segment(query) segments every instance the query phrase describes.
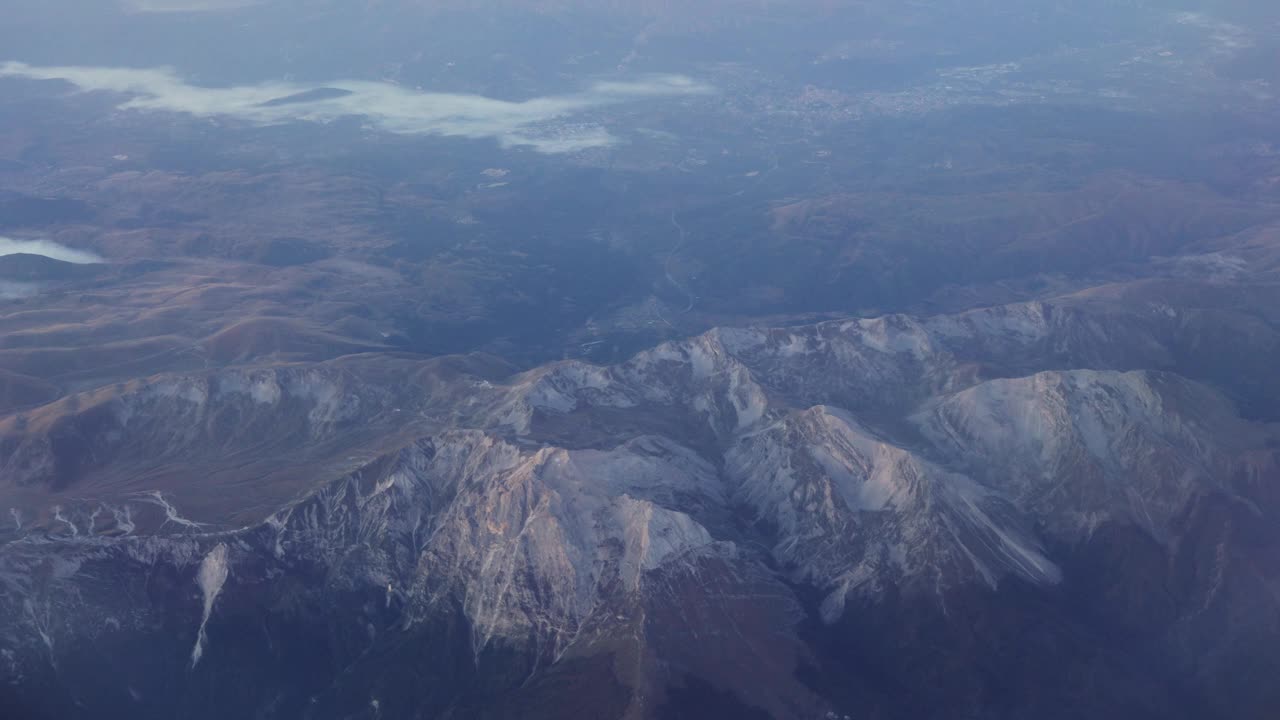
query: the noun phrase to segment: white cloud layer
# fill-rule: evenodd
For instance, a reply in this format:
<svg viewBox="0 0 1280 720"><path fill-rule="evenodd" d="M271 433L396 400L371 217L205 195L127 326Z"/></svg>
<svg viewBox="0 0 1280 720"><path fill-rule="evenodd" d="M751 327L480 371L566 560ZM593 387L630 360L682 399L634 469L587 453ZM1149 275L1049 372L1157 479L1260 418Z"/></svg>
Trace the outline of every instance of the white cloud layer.
<svg viewBox="0 0 1280 720"><path fill-rule="evenodd" d="M91 252L73 249L48 240L17 240L0 236L0 257L17 253L39 255L61 261L79 264L101 263L102 258Z"/></svg>
<svg viewBox="0 0 1280 720"><path fill-rule="evenodd" d="M171 70L88 67L37 67L15 62L0 64L0 77L67 81L83 91L107 91L131 95L121 109L183 113L204 117L225 116L263 125L302 121L322 123L349 116L363 116L377 129L403 135L437 135L496 140L505 146L528 146L545 153L567 152L611 144L615 140L603 127L563 122L576 114L606 106L651 99L711 93L710 87L680 75L648 76L631 81L598 82L577 93L512 102L474 95L420 92L385 82L343 81L314 85L279 82L218 88L190 85Z"/></svg>

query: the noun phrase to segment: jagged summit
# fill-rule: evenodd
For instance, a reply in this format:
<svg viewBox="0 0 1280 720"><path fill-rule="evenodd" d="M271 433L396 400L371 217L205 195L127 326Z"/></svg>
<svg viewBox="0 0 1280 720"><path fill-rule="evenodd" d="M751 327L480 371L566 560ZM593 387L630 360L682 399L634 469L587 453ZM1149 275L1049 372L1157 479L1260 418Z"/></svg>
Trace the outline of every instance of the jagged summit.
<svg viewBox="0 0 1280 720"><path fill-rule="evenodd" d="M10 667L54 684L72 649L121 642L183 645L188 661L167 682L185 684L300 651L315 621L337 634L320 656L352 665L328 687L313 690L341 707L389 663L446 671L410 650L417 641L438 646L450 665L468 657L465 687L509 686L514 698L549 691L601 661L625 716L648 717L672 688L697 678L777 717L812 717L833 707L821 691L800 679L820 649L806 633L810 623L841 629L864 611L898 597L906 624L1015 591L1049 599L1078 592L1080 555L1123 541L1177 558L1221 502L1242 517L1269 517L1277 510L1259 490L1275 468L1273 430L1241 419L1220 392L1176 374L1126 368L1180 352L1159 334L1124 339L1101 332L1088 306L1032 303L923 319L899 316L773 330L721 329L653 348L611 367L569 360L507 377L491 375L482 361L384 362L373 355L320 364L168 376L77 396L5 421L2 464L28 497L0 554ZM383 708L505 707L438 684L419 693L379 699ZM272 607L261 639L227 636ZM205 468L199 481L177 471L174 458ZM389 373L412 379L392 394L380 380ZM1235 603L1211 587L1198 603ZM242 494L233 511L216 498L229 490ZM267 448L278 464L245 465ZM343 608L322 622L312 614L321 606ZM1043 369L1031 363L1055 347Z"/></svg>

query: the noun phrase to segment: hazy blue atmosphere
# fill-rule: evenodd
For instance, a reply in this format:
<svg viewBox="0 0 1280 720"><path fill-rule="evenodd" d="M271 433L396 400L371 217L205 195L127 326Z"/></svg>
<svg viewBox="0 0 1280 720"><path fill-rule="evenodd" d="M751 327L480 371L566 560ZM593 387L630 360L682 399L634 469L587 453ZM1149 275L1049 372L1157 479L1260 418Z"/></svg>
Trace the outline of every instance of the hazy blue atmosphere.
<svg viewBox="0 0 1280 720"><path fill-rule="evenodd" d="M333 719L614 718L1269 720L1280 712L1280 171L1280 6L1252 0L8 0L0 10L0 720L191 718Z"/></svg>

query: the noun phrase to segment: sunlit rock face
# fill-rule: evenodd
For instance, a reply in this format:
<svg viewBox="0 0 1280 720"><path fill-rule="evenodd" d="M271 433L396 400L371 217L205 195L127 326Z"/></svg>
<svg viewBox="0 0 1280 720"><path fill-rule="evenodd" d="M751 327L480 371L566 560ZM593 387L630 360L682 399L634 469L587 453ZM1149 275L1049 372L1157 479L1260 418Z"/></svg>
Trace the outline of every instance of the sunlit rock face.
<svg viewBox="0 0 1280 720"><path fill-rule="evenodd" d="M654 348L612 367L571 361L497 377L481 361L385 364L376 357L293 367L160 377L64 400L5 425L2 463L24 494L0 552L6 699L33 717L162 713L207 718L263 713L276 717L503 716L521 707L535 716L562 717L564 706L621 717L664 717L683 703L798 718L909 707L910 672L950 674L937 693L987 703L986 673L958 667L959 656L1017 664L1012 708L1111 707L1117 691L1014 659L1059 642L1072 673L1107 668L1134 687L1133 703L1181 718L1234 706L1250 713L1272 701L1263 693L1222 700L1210 691L1229 685L1236 644L1267 632L1276 575L1266 559L1277 543L1276 436L1269 426L1242 420L1220 392L1179 374L1127 369L1182 352L1166 334L1114 337L1092 331L1095 309L1032 304L928 318L899 316L775 330L724 329ZM926 660L915 640L939 622L939 653ZM266 447L292 467L246 464ZM1192 682L1181 707L1161 688ZM389 373L411 380L393 392L382 381ZM1105 637L1100 621L1138 639ZM1168 596L1152 600L1149 583L1164 583Z"/></svg>
<svg viewBox="0 0 1280 720"><path fill-rule="evenodd" d="M0 4L0 720L617 720L1277 720L1280 712L1280 132L1280 2L1228 0L3 0Z"/></svg>

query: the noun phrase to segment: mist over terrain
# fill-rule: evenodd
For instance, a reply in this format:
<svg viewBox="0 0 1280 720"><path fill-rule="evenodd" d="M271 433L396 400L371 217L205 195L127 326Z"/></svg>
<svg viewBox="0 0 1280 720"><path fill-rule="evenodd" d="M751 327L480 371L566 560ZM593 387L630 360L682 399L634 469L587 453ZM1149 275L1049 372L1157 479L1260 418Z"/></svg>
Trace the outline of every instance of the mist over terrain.
<svg viewBox="0 0 1280 720"><path fill-rule="evenodd" d="M687 0L8 0L0 19L0 718L617 718L1270 720L1280 709L1280 155L1280 7L1254 0Z"/></svg>
<svg viewBox="0 0 1280 720"><path fill-rule="evenodd" d="M65 262L82 264L100 262L101 258L90 252L75 250L44 240L15 240L10 238L0 237L0 257L19 254L35 255Z"/></svg>

